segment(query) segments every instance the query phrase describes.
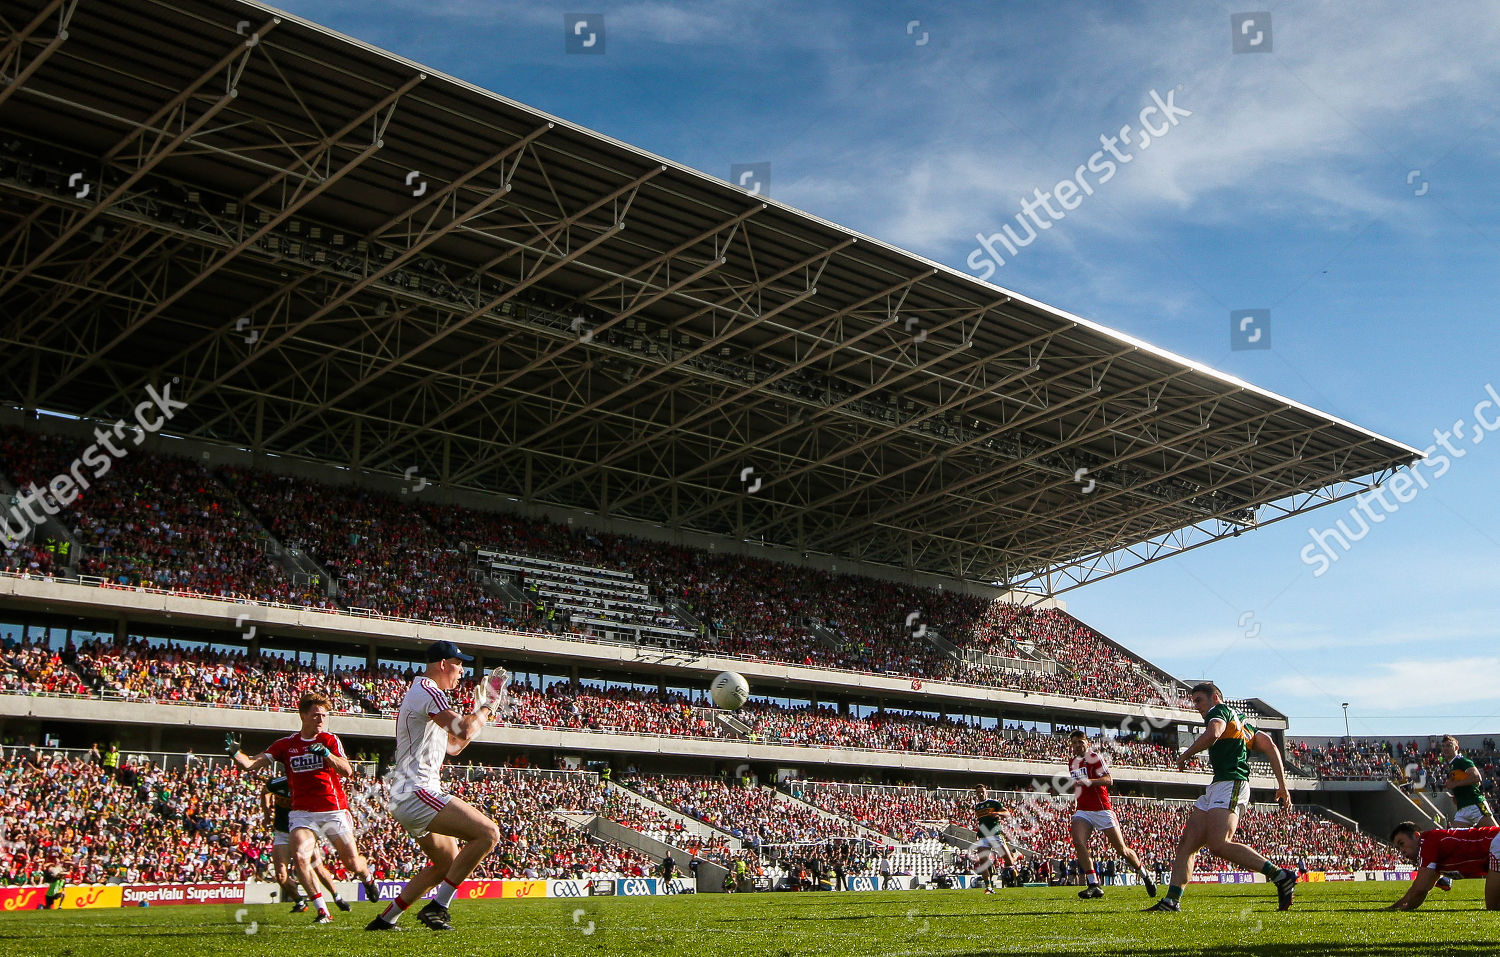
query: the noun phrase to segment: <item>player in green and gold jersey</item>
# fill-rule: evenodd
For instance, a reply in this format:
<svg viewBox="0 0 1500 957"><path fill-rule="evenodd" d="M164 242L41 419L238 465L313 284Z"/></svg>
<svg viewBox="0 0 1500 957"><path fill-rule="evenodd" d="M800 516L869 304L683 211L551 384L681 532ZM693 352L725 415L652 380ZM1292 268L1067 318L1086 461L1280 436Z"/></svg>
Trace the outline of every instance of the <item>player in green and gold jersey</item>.
<svg viewBox="0 0 1500 957"><path fill-rule="evenodd" d="M1202 682L1191 688L1191 701L1205 720L1206 729L1180 757L1177 770L1186 770L1187 759L1206 750L1213 773L1213 781L1193 807L1177 847L1170 884L1166 897L1149 910L1175 912L1181 910L1181 896L1192 875L1197 852L1205 848L1218 857L1264 876L1276 886L1280 911L1291 907L1297 876L1295 871L1270 863L1254 849L1234 840L1241 810L1249 801L1249 755L1255 734L1242 713L1226 704L1218 687L1210 682Z"/></svg>
<svg viewBox="0 0 1500 957"><path fill-rule="evenodd" d="M1001 802L989 797L987 787L981 783L974 786L975 803L973 807L976 818L976 828L979 838L974 850L974 865L987 894L993 894L992 883L996 868L996 856L1000 857L1004 862L1014 864L1013 855L1002 833L1002 817L1009 813Z"/></svg>
<svg viewBox="0 0 1500 957"><path fill-rule="evenodd" d="M1488 803L1481 791L1482 777L1473 760L1461 754L1457 737L1445 734L1441 742L1441 752L1444 759L1449 765L1449 774L1443 785L1451 792L1457 810L1452 820L1452 826L1458 828L1495 826L1496 822Z"/></svg>

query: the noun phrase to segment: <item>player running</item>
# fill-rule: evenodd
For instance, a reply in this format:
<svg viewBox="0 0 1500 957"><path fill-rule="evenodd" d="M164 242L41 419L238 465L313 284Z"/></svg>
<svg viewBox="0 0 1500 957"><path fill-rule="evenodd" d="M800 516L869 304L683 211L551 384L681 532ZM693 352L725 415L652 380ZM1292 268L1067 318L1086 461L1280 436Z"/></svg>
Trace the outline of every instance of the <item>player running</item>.
<svg viewBox="0 0 1500 957"><path fill-rule="evenodd" d="M371 900L379 900L378 888L368 861L358 851L347 797L340 779L354 773L339 738L325 730L332 701L318 692L306 692L300 698L298 708L302 724L300 731L274 741L265 751L251 759L242 752L239 738L226 734L226 751L243 771L260 770L280 762L287 767L291 804L289 815L291 850L299 880L310 895L317 912L315 924L327 924L333 922L314 869L320 840L333 846L347 871L358 876Z"/></svg>
<svg viewBox="0 0 1500 957"><path fill-rule="evenodd" d="M1473 760L1461 754L1458 739L1450 734L1441 738L1441 752L1444 759L1449 765L1449 774L1443 786L1451 792L1457 809L1452 820L1454 828L1483 827L1494 827L1497 823L1487 801L1480 790L1484 780Z"/></svg>
<svg viewBox="0 0 1500 957"><path fill-rule="evenodd" d="M1112 775L1102 756L1089 748L1088 738L1082 730L1074 730L1070 735L1071 758L1069 768L1077 794L1077 807L1072 817L1070 830L1080 869L1086 877L1087 887L1078 893L1081 899L1096 899L1104 896L1096 875L1089 849L1089 842L1094 831L1103 831L1118 857L1126 861L1138 874L1148 895L1154 899L1157 895L1157 887L1134 850L1126 844L1117 818L1112 809L1109 790L1113 783Z"/></svg>
<svg viewBox="0 0 1500 957"><path fill-rule="evenodd" d="M1408 821L1398 824L1392 832L1391 841L1407 860L1419 867L1407 892L1388 909L1405 911L1418 909L1444 872L1449 872L1467 878L1485 877L1485 908L1491 911L1500 910L1500 827L1492 826L1451 829L1433 829L1419 833L1416 824Z"/></svg>
<svg viewBox="0 0 1500 957"><path fill-rule="evenodd" d="M498 667L476 686L474 713L460 717L446 696L462 680L465 664L475 661L450 641L439 641L428 647L426 672L413 680L397 713L397 749L390 780L390 810L396 819L432 862L411 878L388 907L367 926L366 930L400 930L396 922L404 911L436 886L436 894L417 916L431 930L452 930L449 907L460 883L468 877L501 838L497 825L467 802L442 790L439 773L446 754L457 755L476 737L507 699L508 672Z"/></svg>
<svg viewBox="0 0 1500 957"><path fill-rule="evenodd" d="M1443 785L1452 794L1456 809L1452 822L1453 829L1496 826L1496 821L1480 789L1483 782L1482 775L1472 760L1461 754L1458 739L1452 734L1442 736L1440 747L1443 758L1449 763L1449 774ZM1435 886L1445 892L1451 889L1453 875L1445 873L1437 879ZM1440 826L1443 826L1443 818L1429 802L1428 806Z"/></svg>
<svg viewBox="0 0 1500 957"><path fill-rule="evenodd" d="M974 786L975 803L973 807L976 818L976 829L980 837L975 848L976 868L979 872L987 895L993 894L992 884L995 866L994 858L997 852L1006 863L1014 865L1012 852L1002 835L1001 816L1006 812L1001 802L989 797L986 785L981 783Z"/></svg>
<svg viewBox="0 0 1500 957"><path fill-rule="evenodd" d="M1248 804L1250 795L1248 754L1253 737L1244 716L1224 703L1220 690L1211 682L1202 682L1192 687L1190 694L1193 705L1205 719L1206 729L1179 757L1177 770L1185 770L1188 758L1207 750L1213 771L1213 781L1191 811L1176 850L1171 883L1164 898L1148 910L1178 912L1183 890L1190 880L1198 851L1205 848L1219 857L1263 875L1277 887L1278 910L1286 910L1292 905L1297 876L1295 871L1275 866L1247 845L1233 841L1241 809Z"/></svg>
<svg viewBox="0 0 1500 957"><path fill-rule="evenodd" d="M65 895L65 887L68 875L68 870L54 854L42 873L46 883L46 888L43 902L37 909L61 909Z"/></svg>
<svg viewBox="0 0 1500 957"><path fill-rule="evenodd" d="M294 900L293 913L303 913L308 907L308 901L301 891L301 886L291 865L292 860L289 818L291 806L289 782L284 775L267 780L262 792L262 807L267 813L272 833L272 859L276 883L282 888L283 900ZM318 848L313 867L320 882L330 893L336 906L342 911L351 911L351 905L340 896L332 875L323 863L321 849Z"/></svg>

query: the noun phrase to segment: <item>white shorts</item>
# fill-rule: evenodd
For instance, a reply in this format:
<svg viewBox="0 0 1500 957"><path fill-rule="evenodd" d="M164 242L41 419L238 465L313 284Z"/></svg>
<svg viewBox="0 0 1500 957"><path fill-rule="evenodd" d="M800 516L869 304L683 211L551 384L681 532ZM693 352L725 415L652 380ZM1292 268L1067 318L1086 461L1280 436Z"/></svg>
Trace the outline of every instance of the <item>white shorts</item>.
<svg viewBox="0 0 1500 957"><path fill-rule="evenodd" d="M1194 807L1199 810L1228 809L1237 812L1248 804L1251 790L1247 781L1214 781L1195 803Z"/></svg>
<svg viewBox="0 0 1500 957"><path fill-rule="evenodd" d="M390 811L393 817L414 840L430 833L430 823L439 811L443 809L452 798L450 794L420 788L416 788L404 796L393 800L390 805Z"/></svg>
<svg viewBox="0 0 1500 957"><path fill-rule="evenodd" d="M347 835L351 840L354 836L352 816L348 810L314 811L304 811L292 810L289 815L290 830L294 832L299 829L311 830L319 841L332 843L332 838L341 834Z"/></svg>
<svg viewBox="0 0 1500 957"><path fill-rule="evenodd" d="M1073 820L1082 820L1088 823L1096 830L1103 831L1113 829L1119 825L1113 810L1092 811L1086 810L1076 810L1073 816Z"/></svg>
<svg viewBox="0 0 1500 957"><path fill-rule="evenodd" d="M1483 802L1476 805L1471 805L1458 809L1451 822L1457 827L1466 828L1475 826L1486 815L1490 813L1487 803Z"/></svg>
<svg viewBox="0 0 1500 957"><path fill-rule="evenodd" d="M290 834L286 831L277 830L273 832L273 847L280 847L289 846L290 842Z"/></svg>

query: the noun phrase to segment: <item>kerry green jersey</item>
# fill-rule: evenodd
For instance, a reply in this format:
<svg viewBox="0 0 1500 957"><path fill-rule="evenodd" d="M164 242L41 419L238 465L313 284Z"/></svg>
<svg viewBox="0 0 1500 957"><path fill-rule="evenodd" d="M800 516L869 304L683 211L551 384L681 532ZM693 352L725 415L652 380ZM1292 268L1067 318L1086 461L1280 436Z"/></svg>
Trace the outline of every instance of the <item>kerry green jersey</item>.
<svg viewBox="0 0 1500 957"><path fill-rule="evenodd" d="M998 829L1000 813L1003 809L1003 804L992 798L974 804L974 811L977 817L979 828L991 831Z"/></svg>
<svg viewBox="0 0 1500 957"><path fill-rule="evenodd" d="M1218 719L1225 722L1225 730L1216 742L1207 749L1215 781L1248 781L1250 776L1248 757L1251 739L1254 734L1243 715L1221 702L1214 707L1205 717L1205 723Z"/></svg>
<svg viewBox="0 0 1500 957"><path fill-rule="evenodd" d="M1466 784L1454 787L1450 789L1457 808L1480 805L1483 799L1478 785L1472 784ZM1450 765L1450 772L1455 773L1476 769L1475 762L1461 754L1455 757Z"/></svg>

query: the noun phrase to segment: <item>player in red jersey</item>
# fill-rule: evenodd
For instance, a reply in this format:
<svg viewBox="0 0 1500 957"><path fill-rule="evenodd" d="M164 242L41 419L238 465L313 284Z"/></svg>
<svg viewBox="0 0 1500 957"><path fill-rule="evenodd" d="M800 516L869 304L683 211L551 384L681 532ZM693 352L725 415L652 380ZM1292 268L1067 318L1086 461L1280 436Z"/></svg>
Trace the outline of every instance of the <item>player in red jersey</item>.
<svg viewBox="0 0 1500 957"><path fill-rule="evenodd" d="M226 750L240 769L251 772L280 762L286 766L291 798L289 821L292 852L298 876L317 910L315 924L331 923L331 917L314 868L320 842L325 841L334 848L347 871L359 876L371 901L380 899L369 862L358 852L349 804L341 779L354 773L339 738L325 730L332 702L322 694L310 692L303 694L298 705L302 730L273 742L264 752L252 758L241 752L239 739L226 734Z"/></svg>
<svg viewBox="0 0 1500 957"><path fill-rule="evenodd" d="M1136 870L1148 895L1154 898L1157 894L1157 888L1135 851L1125 843L1117 818L1113 811L1108 790L1113 781L1109 768L1101 755L1089 749L1088 738L1082 730L1074 730L1070 736L1071 757L1069 767L1077 797L1077 807L1071 822L1071 834L1081 872L1086 876L1087 888L1079 893L1081 899L1103 898L1089 849L1089 842L1094 830L1103 831L1116 854Z"/></svg>
<svg viewBox="0 0 1500 957"><path fill-rule="evenodd" d="M1485 905L1487 910L1500 910L1500 827L1475 827L1455 829L1433 829L1418 833L1417 824L1408 821L1397 825L1390 839L1403 856L1419 868L1405 896L1389 907L1393 910L1416 910L1443 873L1452 873L1464 878L1485 878Z"/></svg>

